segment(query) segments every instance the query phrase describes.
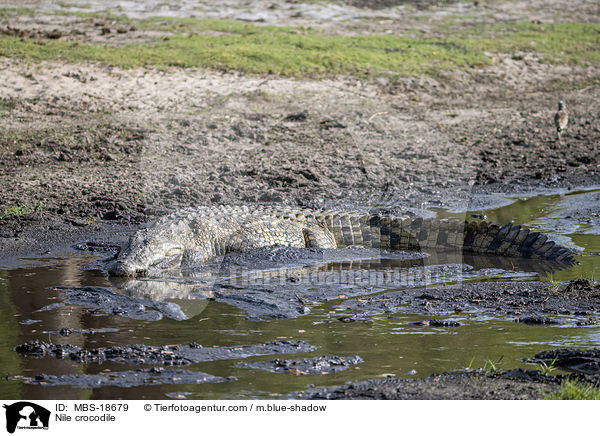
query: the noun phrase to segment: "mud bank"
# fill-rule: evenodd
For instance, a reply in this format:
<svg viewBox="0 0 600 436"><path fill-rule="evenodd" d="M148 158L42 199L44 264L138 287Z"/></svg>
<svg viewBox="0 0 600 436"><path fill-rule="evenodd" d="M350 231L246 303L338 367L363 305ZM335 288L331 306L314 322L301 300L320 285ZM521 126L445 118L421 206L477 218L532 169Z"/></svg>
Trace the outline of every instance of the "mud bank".
<svg viewBox="0 0 600 436"><path fill-rule="evenodd" d="M129 371L117 372L113 372L109 374L95 374L83 375L79 374L63 375L51 375L41 374L34 377L12 377L11 380L21 380L27 384L38 385L47 387L67 385L84 389L89 389L107 387L112 387L129 388L139 386L147 386L165 384L184 384L188 385L208 383L219 383L236 381L234 377L218 377L200 372L195 372L184 370L166 370L162 368L152 368L150 369L140 369Z"/></svg>
<svg viewBox="0 0 600 436"><path fill-rule="evenodd" d="M283 360L285 359L275 359L270 361L254 362L243 362L235 366L239 368L259 369L275 373L287 373L295 375L318 374L327 374L339 372L349 369L353 365L361 364L364 361L358 356L349 356L345 357L333 356L321 356L315 358L293 359Z"/></svg>
<svg viewBox="0 0 600 436"><path fill-rule="evenodd" d="M66 358L81 363L96 363L100 364L108 361L126 364L135 364L183 366L201 362L234 359L274 354L299 353L312 351L317 349L306 342L293 342L283 341L257 345L243 345L232 347L211 347L205 348L201 345L194 342L187 345L181 345L157 347L137 344L87 350L71 345L52 344L36 341L19 345L15 351L23 355L39 357L52 356L59 358Z"/></svg>
<svg viewBox="0 0 600 436"><path fill-rule="evenodd" d="M482 314L486 316L507 318L527 324L564 324L595 325L600 305L599 287L586 280L576 280L569 283L551 284L544 282L498 282L466 283L455 285L389 292L370 297L364 297L345 301L338 307L351 310L360 317L368 317L380 314L413 313L433 316L459 314L464 312Z"/></svg>
<svg viewBox="0 0 600 436"><path fill-rule="evenodd" d="M546 376L536 370L515 369L511 371L488 372L484 371L458 372L440 374L417 380L393 378L360 382L351 382L341 386L309 389L295 394L290 398L299 399L347 399L386 399L390 400L411 399L447 400L470 399L542 399L544 395L555 391L563 380L565 376Z"/></svg>

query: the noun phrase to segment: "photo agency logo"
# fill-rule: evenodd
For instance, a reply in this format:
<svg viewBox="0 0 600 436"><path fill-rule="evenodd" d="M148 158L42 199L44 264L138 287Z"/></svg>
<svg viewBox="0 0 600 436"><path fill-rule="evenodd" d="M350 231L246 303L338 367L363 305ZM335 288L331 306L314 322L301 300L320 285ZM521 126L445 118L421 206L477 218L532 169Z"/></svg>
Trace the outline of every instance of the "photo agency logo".
<svg viewBox="0 0 600 436"><path fill-rule="evenodd" d="M9 433L14 433L16 429L26 429L30 430L35 429L48 429L51 412L45 408L34 403L24 401L2 406L6 409L6 428Z"/></svg>

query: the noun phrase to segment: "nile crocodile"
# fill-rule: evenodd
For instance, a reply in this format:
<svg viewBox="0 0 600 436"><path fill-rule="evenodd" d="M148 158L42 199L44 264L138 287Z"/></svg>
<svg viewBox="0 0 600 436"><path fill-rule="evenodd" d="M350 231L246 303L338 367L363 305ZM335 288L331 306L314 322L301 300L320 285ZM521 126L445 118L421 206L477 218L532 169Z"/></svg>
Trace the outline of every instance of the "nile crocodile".
<svg viewBox="0 0 600 436"><path fill-rule="evenodd" d="M341 248L355 246L388 250L460 250L473 253L554 260L563 263L573 263L574 251L548 240L546 235L510 223L503 226L488 223L484 221L465 221L454 219L428 219L363 212L347 212L255 206L222 206L187 209L160 219L152 225L136 233L130 240L128 245L108 267L109 274L131 276L147 274L149 269L193 265L232 252L239 252L277 245L304 248Z"/></svg>

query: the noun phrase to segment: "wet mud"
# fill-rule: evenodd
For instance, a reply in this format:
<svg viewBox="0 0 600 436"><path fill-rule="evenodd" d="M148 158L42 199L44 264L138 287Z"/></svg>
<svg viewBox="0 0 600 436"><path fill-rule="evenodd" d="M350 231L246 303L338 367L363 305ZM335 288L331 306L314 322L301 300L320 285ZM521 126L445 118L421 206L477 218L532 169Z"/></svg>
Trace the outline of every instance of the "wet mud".
<svg viewBox="0 0 600 436"><path fill-rule="evenodd" d="M77 346L66 344L52 344L38 341L18 345L14 351L23 355L39 357L50 356L71 360L80 363L103 363L108 361L126 364L135 364L181 366L210 361L236 359L263 355L299 353L312 351L317 348L305 342L289 341L280 341L257 345L243 345L231 347L205 347L194 342L187 345L153 346L136 344L94 349L83 349Z"/></svg>
<svg viewBox="0 0 600 436"><path fill-rule="evenodd" d="M138 320L149 321L159 321L165 316L172 319L179 320L183 320L187 318L186 316L177 305L169 302L153 301L145 299L138 299L119 294L108 288L96 287L73 288L63 287L57 287L53 289L61 292L64 299L64 303L57 303L41 308L36 312L41 312L58 308L64 305L80 305L89 308L90 311L96 315L118 315Z"/></svg>
<svg viewBox="0 0 600 436"><path fill-rule="evenodd" d="M129 388L139 386L147 386L165 384L169 384L176 385L181 384L190 385L208 383L219 383L236 381L235 377L220 377L214 376L201 372L196 372L184 370L156 368L149 369L139 369L128 371L99 374L81 374L51 375L41 374L34 377L12 377L11 380L21 380L26 383L46 387L68 385L78 388L92 389L106 387L112 387Z"/></svg>
<svg viewBox="0 0 600 436"><path fill-rule="evenodd" d="M598 287L584 280L584 286L577 286L583 281L577 280L568 283L552 284L534 281L520 282L493 282L465 283L454 285L388 292L372 296L344 301L338 307L350 310L362 317L368 317L380 314L392 314L401 313L424 314L433 316L459 314L466 312L471 313L484 314L489 317L511 318L515 321L526 324L548 325L564 323L594 322L600 311L600 293Z"/></svg>
<svg viewBox="0 0 600 436"><path fill-rule="evenodd" d="M296 393L290 398L299 399L355 400L380 399L392 400L411 399L447 400L472 399L541 399L547 393L554 391L559 384L564 380L564 376L547 376L536 370L515 369L511 371L488 372L484 371L469 371L435 374L423 379L411 379L391 378L358 382L351 382L340 386L315 388Z"/></svg>
<svg viewBox="0 0 600 436"><path fill-rule="evenodd" d="M559 263L483 256L464 256L460 253L421 253L391 252L363 249L351 249L322 251L281 248L270 248L253 252L229 255L219 269L218 264L209 264L196 271L187 271L183 277L150 278L142 280L116 281L115 286L123 293L142 302L148 300L157 301L169 298L185 298L205 299L226 303L246 311L250 319L281 319L294 318L309 314L313 309L333 300L362 297L394 288L410 289L435 285L444 282L475 280L479 278L514 279L533 277L539 272L559 269L566 266ZM293 261L281 263L281 257L267 259L263 256L274 251L294 254ZM252 269L252 260L256 261L263 269ZM418 294L406 293L407 298L417 298ZM306 252L306 258L302 258L302 251Z"/></svg>
<svg viewBox="0 0 600 436"><path fill-rule="evenodd" d="M349 369L352 365L356 365L363 362L363 359L356 355L354 356L341 357L335 356L322 356L313 358L293 359L275 359L270 361L248 362L243 362L236 365L236 368L259 369L275 373L286 373L295 375L318 374L327 374L339 372Z"/></svg>
<svg viewBox="0 0 600 436"><path fill-rule="evenodd" d="M341 280L339 272L333 271L318 272L314 280L303 280L297 276L283 277L277 274L273 277L262 275L252 278L249 284L214 283L208 287L200 285L187 284L188 295L228 304L246 311L249 319L283 319L294 318L309 314L315 308L329 301L363 296L380 292L388 288L406 286L413 287L433 282L441 282L459 278L466 279L492 275L514 275L500 270L485 269L476 271L465 265L444 265L443 267L435 266L410 268L407 274L404 270L389 270L387 276L380 281L384 274L365 270L350 270L348 274L343 274ZM149 294L165 298L169 295L168 290L175 286L171 283L153 280L128 285L124 290L139 298ZM186 294L185 286L179 286L179 298Z"/></svg>
<svg viewBox="0 0 600 436"><path fill-rule="evenodd" d="M120 329L111 328L89 329L85 329L81 330L77 329L73 329L66 327L64 327L59 330L52 331L44 331L45 334L58 335L65 337L73 335L87 335L96 334L111 333L118 332Z"/></svg>

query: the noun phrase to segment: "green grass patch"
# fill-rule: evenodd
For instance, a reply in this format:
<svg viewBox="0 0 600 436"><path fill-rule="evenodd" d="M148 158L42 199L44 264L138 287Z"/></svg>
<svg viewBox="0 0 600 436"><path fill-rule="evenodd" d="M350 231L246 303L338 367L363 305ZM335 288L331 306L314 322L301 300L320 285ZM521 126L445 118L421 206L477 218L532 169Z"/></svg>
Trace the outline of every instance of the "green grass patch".
<svg viewBox="0 0 600 436"><path fill-rule="evenodd" d="M37 213L43 212L45 209L45 204L41 201L38 200L36 204L32 206L26 205L11 206L0 210L0 219L9 218L21 217Z"/></svg>
<svg viewBox="0 0 600 436"><path fill-rule="evenodd" d="M470 50L498 53L531 52L540 54L546 62L600 63L600 25L596 24L574 23L513 23L488 27L475 26L456 38Z"/></svg>
<svg viewBox="0 0 600 436"><path fill-rule="evenodd" d="M591 384L567 380L562 383L558 391L552 394L545 396L544 399L551 400L600 400L600 388Z"/></svg>
<svg viewBox="0 0 600 436"><path fill-rule="evenodd" d="M25 206L13 206L4 209L0 211L0 219L11 217L20 217L28 215L34 212L32 208Z"/></svg>
<svg viewBox="0 0 600 436"><path fill-rule="evenodd" d="M72 63L89 61L110 64L123 68L150 67L166 68L171 67L202 68L258 74L277 74L290 77L323 76L343 74L387 76L392 75L433 75L439 70L468 69L492 64L490 53L537 52L548 62L600 62L600 25L564 23L539 25L528 23L518 23L503 29L494 27L478 32L471 28L461 36L415 38L392 35L372 35L360 36L326 35L310 29L274 26L260 26L224 20L173 19L157 18L138 20L116 17L117 24L134 25L138 28L163 29L174 34L158 41L114 46L83 44L60 40L39 40L12 38L0 38L0 56L21 58L31 61L57 60Z"/></svg>
<svg viewBox="0 0 600 436"><path fill-rule="evenodd" d="M467 50L458 43L439 40L424 40L386 35L372 36L326 36L300 32L296 29L254 26L238 23L213 21L209 26L206 22L202 31L220 33L216 36L197 33L190 35L174 35L165 40L140 44L132 44L114 47L82 44L58 40L24 40L16 38L0 38L0 56L23 58L30 61L58 60L66 62L92 61L106 63L125 68L142 67L194 67L221 70L233 70L258 74L278 74L286 76L300 76L346 74L368 75L413 74L423 74L439 69L465 68L489 64L491 60L483 54Z"/></svg>
<svg viewBox="0 0 600 436"><path fill-rule="evenodd" d="M35 12L33 9L25 8L0 8L0 19L5 18L6 18L18 15L23 15L32 14Z"/></svg>

